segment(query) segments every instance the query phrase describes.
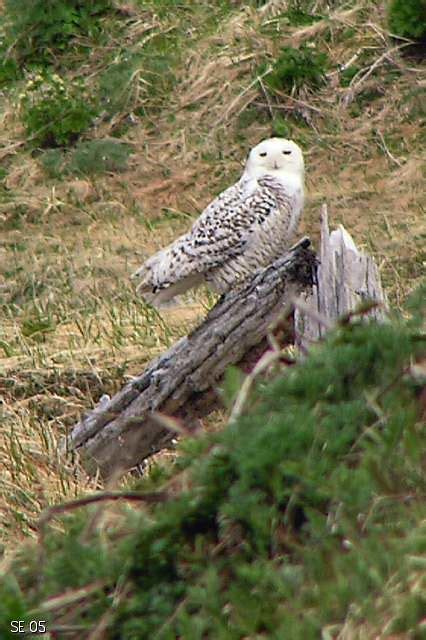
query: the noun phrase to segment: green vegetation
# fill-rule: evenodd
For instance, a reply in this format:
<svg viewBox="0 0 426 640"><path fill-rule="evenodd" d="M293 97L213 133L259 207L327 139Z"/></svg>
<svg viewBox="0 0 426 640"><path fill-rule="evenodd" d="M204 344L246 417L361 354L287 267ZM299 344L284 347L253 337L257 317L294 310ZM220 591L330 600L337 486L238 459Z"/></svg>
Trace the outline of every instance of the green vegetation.
<svg viewBox="0 0 426 640"><path fill-rule="evenodd" d="M425 441L418 395L425 381L415 373L416 363L426 356L424 337L420 332L425 310L420 305L422 291L411 305L412 318L379 326L358 322L342 325L305 361L267 384L259 384L243 417L222 431L183 442L182 452L175 462L174 487L184 477L180 493L142 512L122 510L120 517L103 506L103 516L92 510L86 520L84 511L64 519L65 532L45 535L42 564L37 560L41 551L23 551L1 582L0 628L4 638L9 638L7 620L47 612L52 626L64 615L82 630L91 629L107 614L108 638L124 640L148 637L220 638L263 637L314 638L358 624L373 628L385 624L388 633L403 633L420 639L424 605L425 492L426 484L422 463ZM140 483L142 502L144 490L153 490L170 477L171 470L164 468ZM49 606L50 599L66 593L63 605ZM72 595L82 588L87 592L83 602ZM111 522L94 529L94 522ZM226 395L230 398L236 391L228 388Z"/></svg>
<svg viewBox="0 0 426 640"><path fill-rule="evenodd" d="M54 63L58 53L64 51L73 37L78 36L93 36L100 29L99 18L107 12L114 10L114 3L110 0L5 0L4 5L6 24L6 42L9 46L10 54L21 64Z"/></svg>
<svg viewBox="0 0 426 640"><path fill-rule="evenodd" d="M13 81L21 77L21 74L19 64L14 60L6 58L3 55L3 59L0 63L0 87ZM0 46L0 50L3 54L1 47Z"/></svg>
<svg viewBox="0 0 426 640"><path fill-rule="evenodd" d="M283 47L278 58L273 62L271 71L267 73L264 80L269 89L273 91L282 91L289 92L305 87L313 89L317 88L324 84L325 80L325 75L328 65L328 59L325 53L316 51L315 45L304 44L298 49L291 47ZM263 75L267 67L265 63L258 71L259 75Z"/></svg>
<svg viewBox="0 0 426 640"><path fill-rule="evenodd" d="M426 0L391 0L388 12L389 26L392 32L396 35L416 40L426 38Z"/></svg>
<svg viewBox="0 0 426 640"><path fill-rule="evenodd" d="M76 141L81 134L87 131L97 113L96 103L87 90L83 81L79 79L64 81L59 75L47 72L32 77L27 83L24 90L20 96L20 108L27 135L33 145L43 147L55 147L68 145Z"/></svg>
<svg viewBox="0 0 426 640"><path fill-rule="evenodd" d="M318 15L313 15L304 9L300 8L300 2L297 7L290 8L284 13L285 18L288 20L289 24L296 26L306 26L311 24L317 21L321 20L322 16Z"/></svg>
<svg viewBox="0 0 426 640"><path fill-rule="evenodd" d="M99 95L102 106L109 116L134 112L139 116L150 115L163 105L165 96L169 95L176 82L174 69L179 60L179 45L180 33L174 30L166 36L159 34L144 45L140 51L138 46L134 52L125 51L112 62L101 76L99 80Z"/></svg>
<svg viewBox="0 0 426 640"><path fill-rule="evenodd" d="M125 170L130 152L130 147L124 143L116 142L112 140L95 140L79 144L70 158L67 169L71 172L89 175L106 172L120 172Z"/></svg>
<svg viewBox="0 0 426 640"><path fill-rule="evenodd" d="M74 175L91 176L108 172L121 172L126 170L129 156L131 149L129 145L123 142L108 139L108 140L100 139L77 143L75 147L67 155L61 149L51 149L45 152L41 157L41 162L48 176L55 178L60 178L66 175Z"/></svg>

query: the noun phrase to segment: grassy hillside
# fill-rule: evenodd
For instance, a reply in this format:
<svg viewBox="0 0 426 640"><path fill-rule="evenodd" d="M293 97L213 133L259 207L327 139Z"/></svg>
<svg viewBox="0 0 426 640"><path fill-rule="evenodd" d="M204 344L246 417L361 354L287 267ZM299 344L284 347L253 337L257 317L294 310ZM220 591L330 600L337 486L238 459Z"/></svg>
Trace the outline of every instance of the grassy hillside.
<svg viewBox="0 0 426 640"><path fill-rule="evenodd" d="M257 1L179 2L175 0L94 0L90 3L68 2L73 8L48 22L50 14L30 0L3 0L0 79L0 396L0 453L2 464L0 491L0 538L8 551L20 539L33 534L39 513L50 504L99 488L98 480L87 478L76 464L58 459L57 442L81 412L93 406L102 394L116 391L128 377L198 321L212 301L206 292L197 293L188 308L159 316L135 296L128 275L149 255L185 229L215 194L238 177L248 148L273 133L294 138L304 148L307 168L307 202L301 232L318 238L320 203L328 202L332 223L344 223L358 244L376 257L391 304L398 309L422 278L425 264L425 200L423 186L425 65L419 52L404 38L391 38L386 1Z"/></svg>

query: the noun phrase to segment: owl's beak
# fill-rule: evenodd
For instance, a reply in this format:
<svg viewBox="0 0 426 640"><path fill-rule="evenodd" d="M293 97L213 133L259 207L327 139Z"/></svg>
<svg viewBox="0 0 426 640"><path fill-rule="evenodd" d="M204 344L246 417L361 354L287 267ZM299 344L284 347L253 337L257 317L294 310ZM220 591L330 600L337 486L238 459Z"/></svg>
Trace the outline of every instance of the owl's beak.
<svg viewBox="0 0 426 640"><path fill-rule="evenodd" d="M279 167L277 161L274 161L274 169L278 169Z"/></svg>

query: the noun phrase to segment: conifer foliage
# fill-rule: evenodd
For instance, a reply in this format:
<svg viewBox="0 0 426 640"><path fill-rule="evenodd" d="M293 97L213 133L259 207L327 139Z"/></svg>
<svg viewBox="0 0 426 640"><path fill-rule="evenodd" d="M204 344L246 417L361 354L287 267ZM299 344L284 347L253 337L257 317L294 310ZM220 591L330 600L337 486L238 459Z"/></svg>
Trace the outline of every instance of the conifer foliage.
<svg viewBox="0 0 426 640"><path fill-rule="evenodd" d="M366 633L410 633L412 638L421 638L424 597L425 500L426 480L422 467L425 448L423 416L425 347L420 298L410 306L411 319L397 319L379 326L358 321L341 324L307 359L267 382L258 384L244 416L221 431L185 441L174 468L152 473L138 488L142 491L161 483L163 499L149 508L115 511L106 506L102 518L87 507L64 518L64 533L49 533L43 541L43 552L25 551L16 559L0 586L0 636L8 638L11 619L47 618L52 628L66 619L79 628L74 637L83 638L101 622L107 625L109 638L124 640L140 638L240 639L244 637L281 638L319 638L321 634L364 629ZM67 593L63 606L48 599ZM85 587L86 597L73 597Z"/></svg>

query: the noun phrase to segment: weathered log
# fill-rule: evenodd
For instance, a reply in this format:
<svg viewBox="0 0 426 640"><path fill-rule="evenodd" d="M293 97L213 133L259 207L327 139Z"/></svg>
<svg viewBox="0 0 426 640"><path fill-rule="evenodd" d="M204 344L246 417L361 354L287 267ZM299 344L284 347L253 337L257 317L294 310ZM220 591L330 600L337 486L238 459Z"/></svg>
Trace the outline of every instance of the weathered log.
<svg viewBox="0 0 426 640"><path fill-rule="evenodd" d="M280 315L288 302L303 291L309 290L314 280L316 257L310 246L310 240L305 238L278 260L255 275L247 284L223 296L195 331L178 342L164 354L151 363L143 373L134 379L112 398L102 403L75 426L67 442L67 450L78 451L86 468L98 468L103 478L130 469L163 447L173 437L173 433L158 421L153 414L159 412L183 419L188 426L218 406L217 388L227 367L231 364L246 363L259 355L259 347L265 339L272 322Z"/></svg>
<svg viewBox="0 0 426 640"><path fill-rule="evenodd" d="M99 469L104 478L132 467L167 445L174 434L154 417L157 412L181 418L188 428L221 404L216 391L226 368L231 363L249 370L268 347L265 335L287 304L300 294L306 303L297 303L294 318L294 335L289 339L307 348L343 315L350 313L366 300L378 302L381 306L370 309L369 315L379 319L383 318L386 300L381 287L379 272L372 258L359 252L350 236L342 226L329 234L327 210L324 205L322 214L320 264L314 286L312 284L316 261L308 239L304 239L282 258L254 276L245 286L224 296L195 331L181 340L111 399L100 403L96 409L77 424L67 442L68 449L79 451L87 468Z"/></svg>
<svg viewBox="0 0 426 640"><path fill-rule="evenodd" d="M321 241L317 279L311 291L301 296L305 299L306 309L296 308L294 320L297 343L308 349L311 343L323 337L328 329L340 318L351 313L366 302L378 303L367 312L369 317L380 321L384 319L387 303L382 287L378 269L372 257L359 251L352 238L342 225L330 233L329 229L327 207L323 204L321 219Z"/></svg>

